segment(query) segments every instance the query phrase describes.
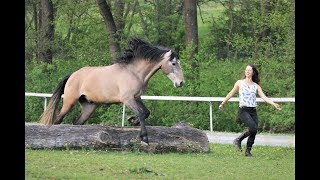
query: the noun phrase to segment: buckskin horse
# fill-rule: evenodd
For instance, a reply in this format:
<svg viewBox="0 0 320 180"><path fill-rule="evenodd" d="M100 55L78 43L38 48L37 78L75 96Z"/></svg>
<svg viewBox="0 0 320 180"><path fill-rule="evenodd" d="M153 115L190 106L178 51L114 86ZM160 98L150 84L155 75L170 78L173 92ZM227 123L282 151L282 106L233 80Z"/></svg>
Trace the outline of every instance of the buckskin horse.
<svg viewBox="0 0 320 180"><path fill-rule="evenodd" d="M147 87L149 79L160 69L173 83L174 87L181 87L184 83L184 78L179 59L178 54L171 49L160 46L156 46L144 40L137 38L133 38L129 42L122 56L116 59L113 65L92 67L83 67L76 71L64 77L55 89L47 107L40 117L40 124L47 125L60 124L64 117L78 101L81 107L81 115L72 123L75 125L83 125L89 117L94 111L98 105L104 104L109 105L119 103L123 103L135 113L137 119L140 123L140 133L141 143L145 144L149 144L145 123L145 119L150 115L150 112L144 104L141 97ZM58 111L58 104L61 99L63 93L63 104L59 113Z"/></svg>

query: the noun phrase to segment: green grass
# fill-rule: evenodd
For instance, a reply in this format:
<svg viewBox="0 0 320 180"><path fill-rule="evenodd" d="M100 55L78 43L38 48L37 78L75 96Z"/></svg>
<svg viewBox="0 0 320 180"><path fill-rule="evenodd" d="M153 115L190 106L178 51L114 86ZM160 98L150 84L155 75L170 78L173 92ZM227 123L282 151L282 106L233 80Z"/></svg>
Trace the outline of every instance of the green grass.
<svg viewBox="0 0 320 180"><path fill-rule="evenodd" d="M245 157L243 153L236 152L232 145L216 144L211 144L211 151L208 153L184 153L149 154L141 152L116 152L96 151L90 150L86 151L68 150L37 150L25 149L25 175L26 179L107 179L238 179L244 179L248 180L261 179L279 179L283 180L295 178L295 149L287 147L255 146L252 150L254 157Z"/></svg>

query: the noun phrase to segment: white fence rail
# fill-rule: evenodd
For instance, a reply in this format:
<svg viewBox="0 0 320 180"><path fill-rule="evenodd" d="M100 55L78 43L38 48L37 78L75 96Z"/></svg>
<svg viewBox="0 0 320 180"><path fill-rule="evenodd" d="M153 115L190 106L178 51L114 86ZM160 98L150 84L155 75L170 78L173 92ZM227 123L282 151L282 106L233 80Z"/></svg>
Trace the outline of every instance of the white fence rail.
<svg viewBox="0 0 320 180"><path fill-rule="evenodd" d="M179 96L141 96L142 99L149 100L168 100L187 101L202 101L209 102L209 106L210 124L210 131L213 131L212 109L212 102L219 101L219 102L223 101L224 97L197 97ZM47 98L51 98L52 94L44 93L39 93L25 92L25 96L29 96L40 97L44 98L44 109L46 109L47 103ZM294 103L295 102L295 98L274 98L270 97L271 100L275 102L290 102ZM124 103L123 105L122 122L122 127L124 127L125 107ZM229 101L234 102L238 102L240 98L236 97L233 97L229 99ZM257 102L266 102L261 98L257 98ZM62 97L63 99L63 94Z"/></svg>

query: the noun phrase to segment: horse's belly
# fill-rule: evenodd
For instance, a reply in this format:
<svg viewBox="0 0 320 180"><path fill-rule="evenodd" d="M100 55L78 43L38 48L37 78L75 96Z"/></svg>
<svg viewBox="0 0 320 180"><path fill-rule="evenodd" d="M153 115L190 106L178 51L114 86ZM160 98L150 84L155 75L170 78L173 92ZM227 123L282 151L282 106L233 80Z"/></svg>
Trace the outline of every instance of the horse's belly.
<svg viewBox="0 0 320 180"><path fill-rule="evenodd" d="M92 102L99 103L118 103L120 102L119 93L118 87L113 83L106 83L102 81L86 81L91 83L84 83L82 86L81 90L83 95L85 95L88 100Z"/></svg>
<svg viewBox="0 0 320 180"><path fill-rule="evenodd" d="M87 90L83 93L88 99L88 100L92 101L96 103L119 103L120 101L119 94L118 92L114 92L115 90L102 89L102 88L100 89L93 89Z"/></svg>

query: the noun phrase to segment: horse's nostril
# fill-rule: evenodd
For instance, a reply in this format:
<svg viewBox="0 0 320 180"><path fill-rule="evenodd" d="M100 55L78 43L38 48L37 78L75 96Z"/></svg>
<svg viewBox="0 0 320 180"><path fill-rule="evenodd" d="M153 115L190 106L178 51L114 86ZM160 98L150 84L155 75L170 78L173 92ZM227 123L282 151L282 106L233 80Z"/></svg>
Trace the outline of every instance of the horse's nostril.
<svg viewBox="0 0 320 180"><path fill-rule="evenodd" d="M174 85L176 87L181 87L184 83L184 81L180 81L182 82L175 82Z"/></svg>

